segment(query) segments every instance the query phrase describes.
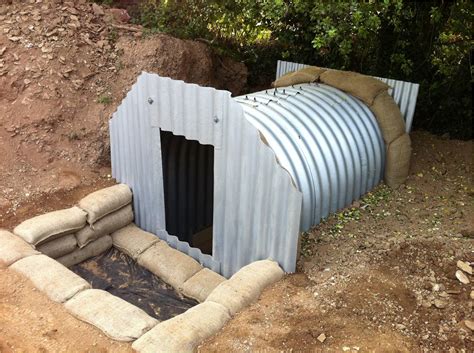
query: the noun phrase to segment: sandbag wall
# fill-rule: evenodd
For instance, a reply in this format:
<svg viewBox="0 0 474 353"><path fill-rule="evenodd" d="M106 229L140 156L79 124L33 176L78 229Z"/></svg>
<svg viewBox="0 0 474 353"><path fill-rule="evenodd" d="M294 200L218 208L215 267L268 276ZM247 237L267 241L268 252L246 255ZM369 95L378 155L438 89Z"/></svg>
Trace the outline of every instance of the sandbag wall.
<svg viewBox="0 0 474 353"><path fill-rule="evenodd" d="M394 100L388 93L389 86L383 82L375 78L357 73L323 68L313 66L309 66L300 70L283 75L273 83L273 87L286 87L304 83L322 83L348 93L366 104L375 116L384 140L386 151L384 178L385 183L392 188L396 188L405 182L409 172L411 153L411 141L409 136L406 132L404 119L398 106Z"/></svg>
<svg viewBox="0 0 474 353"><path fill-rule="evenodd" d="M119 184L90 194L79 201L78 205L71 208L51 212L28 219L17 226L13 232L42 253L56 260L65 266L70 267L107 251L113 244L110 234L126 226L132 222L134 217L132 207L132 192L126 184Z"/></svg>

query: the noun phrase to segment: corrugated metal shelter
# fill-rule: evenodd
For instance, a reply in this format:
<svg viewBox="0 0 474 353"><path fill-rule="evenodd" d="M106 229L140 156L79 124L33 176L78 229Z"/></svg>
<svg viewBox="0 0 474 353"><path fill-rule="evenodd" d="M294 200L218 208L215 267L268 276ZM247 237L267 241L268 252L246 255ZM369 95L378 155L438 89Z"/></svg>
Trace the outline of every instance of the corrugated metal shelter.
<svg viewBox="0 0 474 353"><path fill-rule="evenodd" d="M320 219L349 204L379 183L383 175L385 152L382 137L373 114L360 100L327 85L305 84L278 90L273 89L235 98L230 98L230 93L166 78L154 74L142 73L110 121L112 174L119 181L128 184L133 190L136 222L141 228L156 234L177 249L190 255L207 267L228 277L252 261L269 257L276 260L288 272L294 272L297 258L299 232L319 223Z"/></svg>

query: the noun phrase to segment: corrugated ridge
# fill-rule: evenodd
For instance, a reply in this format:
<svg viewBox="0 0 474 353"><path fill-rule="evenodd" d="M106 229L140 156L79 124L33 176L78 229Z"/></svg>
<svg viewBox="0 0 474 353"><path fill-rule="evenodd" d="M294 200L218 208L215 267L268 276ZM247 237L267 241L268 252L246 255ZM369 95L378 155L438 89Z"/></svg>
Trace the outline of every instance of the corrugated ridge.
<svg viewBox="0 0 474 353"><path fill-rule="evenodd" d="M389 93L392 96L399 107L404 118L407 132L410 132L415 111L417 97L419 89L419 84L397 80L378 77L374 77L386 83L390 86ZM297 71L310 65L278 60L277 64L276 77L277 79L287 73L293 71Z"/></svg>
<svg viewBox="0 0 474 353"><path fill-rule="evenodd" d="M383 174L385 152L382 137L372 113L362 102L343 92L329 86L316 84L304 84L283 88L274 89L234 98L242 105L246 117L265 137L280 163L292 176L303 196L300 230L305 231L333 212L348 205L379 183Z"/></svg>

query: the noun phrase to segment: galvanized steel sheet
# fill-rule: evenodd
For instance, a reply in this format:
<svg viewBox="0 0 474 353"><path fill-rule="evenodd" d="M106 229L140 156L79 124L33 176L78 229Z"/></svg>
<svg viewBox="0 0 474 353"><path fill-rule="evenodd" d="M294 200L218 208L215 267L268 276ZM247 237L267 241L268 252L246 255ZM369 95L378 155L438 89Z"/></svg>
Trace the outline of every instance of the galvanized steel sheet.
<svg viewBox="0 0 474 353"><path fill-rule="evenodd" d="M288 272L294 271L296 263L302 196L293 183L290 174L277 163L274 151L262 142L259 131L245 118L242 106L232 99L229 92L215 90L161 77L155 74L142 73L110 121L112 161L113 176L119 181L128 184L134 193L134 207L137 225L156 234L171 245L195 258L204 265L228 277L245 265L253 261L266 258L274 258ZM211 257L166 232L160 129L202 143L214 146L214 201L213 224L213 252Z"/></svg>

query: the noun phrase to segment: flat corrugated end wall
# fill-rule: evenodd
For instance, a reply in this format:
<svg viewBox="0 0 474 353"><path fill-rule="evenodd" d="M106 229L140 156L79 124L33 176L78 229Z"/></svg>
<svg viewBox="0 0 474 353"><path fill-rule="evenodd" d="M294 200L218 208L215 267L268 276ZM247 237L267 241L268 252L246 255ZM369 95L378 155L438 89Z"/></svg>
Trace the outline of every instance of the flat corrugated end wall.
<svg viewBox="0 0 474 353"><path fill-rule="evenodd" d="M230 93L161 77L155 74L142 73L110 121L113 176L119 181L130 185L134 194L134 207L137 225L163 238L172 246L192 256L204 265L228 277L245 265L253 261L266 258L273 258L288 272L294 272L296 263L302 196L293 183L290 175L277 163L274 152L260 140L260 132L245 119L242 107L230 97ZM213 255L207 255L167 232L165 220L161 152L160 129L201 143L214 145L214 201L213 224Z"/></svg>
<svg viewBox="0 0 474 353"><path fill-rule="evenodd" d="M374 77L386 83L390 86L389 93L392 96L399 107L405 121L406 129L408 134L411 130L416 104L417 97L419 89L419 84L384 78ZM277 79L288 72L295 71L306 67L310 65L278 60L277 64L276 77Z"/></svg>

